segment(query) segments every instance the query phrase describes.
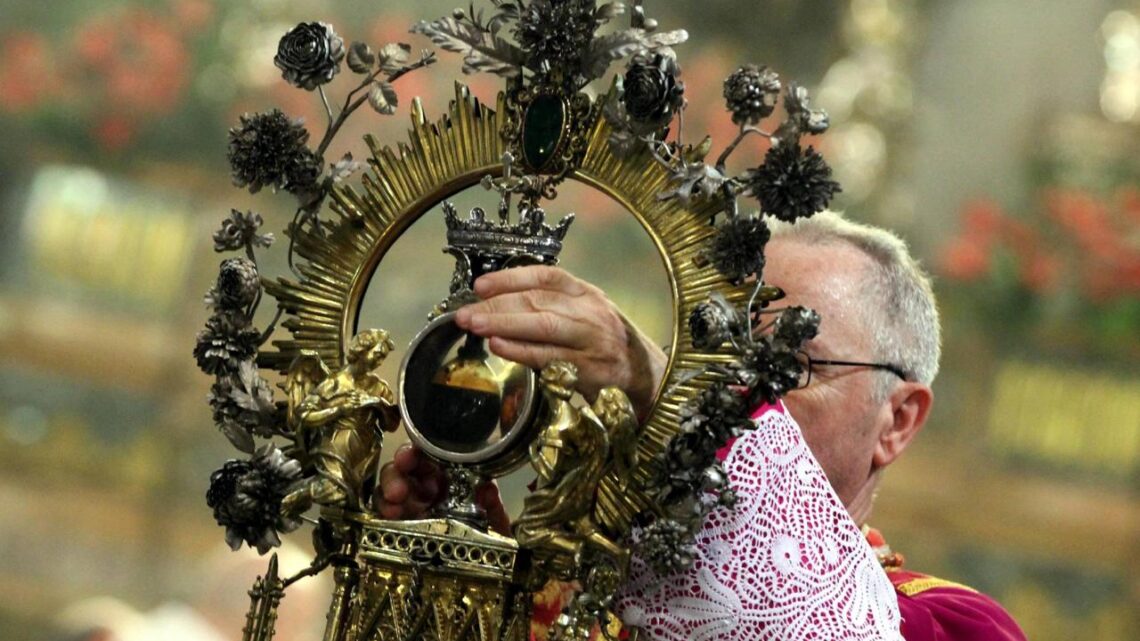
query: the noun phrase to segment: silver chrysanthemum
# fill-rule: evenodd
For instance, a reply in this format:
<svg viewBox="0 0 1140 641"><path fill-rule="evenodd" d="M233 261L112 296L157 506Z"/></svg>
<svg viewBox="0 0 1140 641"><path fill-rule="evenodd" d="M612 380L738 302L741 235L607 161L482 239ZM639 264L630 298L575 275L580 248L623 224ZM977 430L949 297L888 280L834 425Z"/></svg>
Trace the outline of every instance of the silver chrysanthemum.
<svg viewBox="0 0 1140 641"><path fill-rule="evenodd" d="M243 542L263 554L281 543L279 533L287 533L300 526L301 520L282 516L280 503L291 487L301 478L302 470L300 463L287 457L276 447L269 445L261 447L250 460L231 460L211 475L209 488L206 495L208 506L212 508L215 521L226 529L225 539L232 549L237 550Z"/></svg>
<svg viewBox="0 0 1140 641"><path fill-rule="evenodd" d="M745 178L748 193L759 200L763 212L786 222L793 222L797 219L809 217L827 208L834 195L841 191L839 184L831 178L832 170L820 154L810 145L806 150L791 142L783 142L769 149L761 166L746 173Z"/></svg>
<svg viewBox="0 0 1140 641"><path fill-rule="evenodd" d="M237 449L251 454L254 449L254 436L270 437L276 433L274 423L278 419L277 410L269 384L259 373L253 360L241 362L235 374L220 377L211 388L207 398L212 409L215 425Z"/></svg>
<svg viewBox="0 0 1140 641"><path fill-rule="evenodd" d="M242 362L252 359L260 345L260 333L250 325L250 321L243 313L236 311L219 311L208 320L205 328L198 334L193 354L199 366L205 373L213 375L230 375L238 372Z"/></svg>
<svg viewBox="0 0 1140 641"><path fill-rule="evenodd" d="M229 217L223 220L219 229L214 232L213 237L215 251L219 252L240 250L247 247L270 247L275 239L272 233L261 234L259 231L264 222L261 215L251 211L242 212L233 208Z"/></svg>
<svg viewBox="0 0 1140 641"><path fill-rule="evenodd" d="M726 78L723 91L727 109L731 112L733 122L739 124L755 124L772 113L778 100L781 87L779 76L767 67L750 64L741 67Z"/></svg>
<svg viewBox="0 0 1140 641"><path fill-rule="evenodd" d="M229 130L228 158L231 169L231 177L235 186L248 188L252 194L266 187L285 190L296 195L302 194L313 188L321 172L321 160L307 145L309 134L300 119L291 119L277 108L268 112L242 115L238 126Z"/></svg>
<svg viewBox="0 0 1140 641"><path fill-rule="evenodd" d="M739 284L750 276L762 274L765 263L765 247L770 238L770 230L759 215L745 216L739 215L730 218L719 224L706 255L719 272L734 284Z"/></svg>
<svg viewBox="0 0 1140 641"><path fill-rule="evenodd" d="M692 532L688 526L672 519L659 519L646 527L637 546L638 556L661 578L686 570L691 566L697 554L696 546L692 542Z"/></svg>

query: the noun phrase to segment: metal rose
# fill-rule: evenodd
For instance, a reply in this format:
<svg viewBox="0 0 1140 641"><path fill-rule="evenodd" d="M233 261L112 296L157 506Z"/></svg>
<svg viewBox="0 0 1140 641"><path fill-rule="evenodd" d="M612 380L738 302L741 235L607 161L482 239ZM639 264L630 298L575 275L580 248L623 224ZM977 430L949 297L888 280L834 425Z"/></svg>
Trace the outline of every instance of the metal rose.
<svg viewBox="0 0 1140 641"><path fill-rule="evenodd" d="M739 324L736 309L719 293L710 294L708 299L695 307L689 318L689 326L692 343L695 348L709 352L716 351L730 338Z"/></svg>
<svg viewBox="0 0 1140 641"><path fill-rule="evenodd" d="M839 184L831 179L832 171L822 156L809 146L805 151L790 141L773 146L767 153L764 164L746 173L745 178L748 193L759 200L763 212L786 222L792 222L799 218L809 217L825 209L835 194L841 191Z"/></svg>
<svg viewBox="0 0 1140 641"><path fill-rule="evenodd" d="M246 247L270 247L275 239L272 233L258 233L264 221L260 214L250 211L242 212L233 208L229 217L223 220L219 229L214 232L213 236L215 252L236 251Z"/></svg>
<svg viewBox="0 0 1140 641"><path fill-rule="evenodd" d="M657 53L651 60L641 56L634 58L630 64L624 77L622 99L627 113L634 122L661 122L671 116L675 110L682 106L684 89L683 84L677 81L677 66L672 58Z"/></svg>
<svg viewBox="0 0 1140 641"><path fill-rule="evenodd" d="M226 259L221 263L216 283L205 296L206 304L216 309L237 310L243 310L255 301L261 290L260 280L256 264L251 260L243 256Z"/></svg>
<svg viewBox="0 0 1140 641"><path fill-rule="evenodd" d="M292 485L301 478L302 470L300 463L287 457L276 447L269 445L261 447L250 460L230 460L212 474L206 498L217 523L226 529L225 539L232 549L236 550L244 543L264 554L281 543L278 534L293 531L302 524L299 519L286 517L281 514L281 501Z"/></svg>
<svg viewBox="0 0 1140 641"><path fill-rule="evenodd" d="M340 70L340 63L345 55L344 43L329 24L321 22L300 23L283 36L279 41L274 63L282 72L283 78L292 85L311 91L332 80Z"/></svg>
<svg viewBox="0 0 1140 641"><path fill-rule="evenodd" d="M717 226L716 233L706 255L719 272L734 284L738 284L751 275L761 275L765 264L764 249L770 237L770 232L767 226L759 216L736 216L726 220Z"/></svg>
<svg viewBox="0 0 1140 641"><path fill-rule="evenodd" d="M772 113L777 102L781 86L778 74L766 67L750 64L741 67L725 79L723 91L727 109L731 112L733 122L739 124L755 124Z"/></svg>

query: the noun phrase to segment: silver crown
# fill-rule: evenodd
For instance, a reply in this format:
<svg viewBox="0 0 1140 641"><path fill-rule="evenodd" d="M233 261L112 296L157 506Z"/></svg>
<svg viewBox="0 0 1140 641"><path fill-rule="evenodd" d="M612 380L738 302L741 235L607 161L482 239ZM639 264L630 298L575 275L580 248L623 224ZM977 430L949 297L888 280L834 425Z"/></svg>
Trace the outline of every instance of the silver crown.
<svg viewBox="0 0 1140 641"><path fill-rule="evenodd" d="M546 223L544 210L528 200L524 200L518 204L518 221L512 224L510 220L511 194L529 189L524 178L513 177L511 172L513 158L508 154L504 154L504 175L499 180L486 176L482 183L485 188L499 191L501 196L497 221L488 220L485 210L480 207L473 208L466 219L461 219L453 203L445 201L442 205L445 214L448 246L445 251L457 256L461 255L472 271L472 279L484 273L522 264L555 264L562 247L562 243L574 218L574 213L568 213L553 227Z"/></svg>

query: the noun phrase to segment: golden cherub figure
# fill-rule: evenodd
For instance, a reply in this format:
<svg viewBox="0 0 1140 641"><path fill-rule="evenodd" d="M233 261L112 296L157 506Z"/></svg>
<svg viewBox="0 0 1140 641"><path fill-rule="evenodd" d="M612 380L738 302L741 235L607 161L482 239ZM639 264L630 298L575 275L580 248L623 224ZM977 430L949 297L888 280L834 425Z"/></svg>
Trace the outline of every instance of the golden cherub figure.
<svg viewBox="0 0 1140 641"><path fill-rule="evenodd" d="M626 553L599 529L600 518L596 513L596 498L599 481L610 472L616 473L623 488L630 482L636 462L637 421L629 398L615 386L601 391L593 407L575 407L570 401L577 378L577 367L565 361L553 361L541 371L540 379L548 410L546 425L531 446L530 459L538 474L535 491L525 499L523 511L514 526L514 535L522 547L545 548L578 555L585 544L591 544L618 559L625 559Z"/></svg>
<svg viewBox="0 0 1140 641"><path fill-rule="evenodd" d="M288 395L288 423L315 469L315 474L283 499L281 512L292 515L300 514L314 503L361 511L366 505L367 494L364 485L376 472L382 444L382 432L392 432L399 424L399 413L392 390L374 371L395 347L386 330L370 329L357 334L348 345L345 367L332 375L315 352L303 351L290 367L286 383Z"/></svg>

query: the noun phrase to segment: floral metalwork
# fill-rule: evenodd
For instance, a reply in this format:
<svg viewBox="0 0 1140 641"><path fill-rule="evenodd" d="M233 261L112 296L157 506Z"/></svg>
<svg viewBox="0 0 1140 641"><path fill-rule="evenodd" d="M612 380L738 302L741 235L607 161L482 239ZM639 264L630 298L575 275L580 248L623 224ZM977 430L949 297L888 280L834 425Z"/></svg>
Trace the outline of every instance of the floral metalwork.
<svg viewBox="0 0 1140 641"><path fill-rule="evenodd" d="M273 547L280 545L279 534L292 531L301 525L300 520L281 515L280 505L289 487L301 477L301 464L287 457L276 447L264 446L249 460L231 460L211 475L209 489L206 496L208 506L212 508L215 520L226 529L226 542L236 551L243 542L263 554Z"/></svg>
<svg viewBox="0 0 1140 641"><path fill-rule="evenodd" d="M204 298L205 305L218 310L243 310L255 302L261 291L260 280L256 265L252 260L243 256L225 259L219 267L219 274L215 285L207 293Z"/></svg>
<svg viewBox="0 0 1140 641"><path fill-rule="evenodd" d="M320 159L307 145L309 134L300 119L291 119L277 108L268 112L241 115L239 126L230 129L228 154L234 186L249 188L250 193L255 193L266 187L285 190L295 194L312 186L320 173Z"/></svg>
<svg viewBox="0 0 1140 641"><path fill-rule="evenodd" d="M755 125L774 111L781 88L779 76L767 67L749 64L741 67L725 79L723 92L727 108L732 114L733 123Z"/></svg>
<svg viewBox="0 0 1140 641"><path fill-rule="evenodd" d="M214 247L216 252L231 251L237 251L248 247L252 248L256 247L267 248L275 241L272 233L259 233L264 222L260 214L250 211L242 212L233 208L230 216L222 221L220 228L213 233Z"/></svg>
<svg viewBox="0 0 1140 641"><path fill-rule="evenodd" d="M733 284L740 284L748 277L761 275L765 264L764 249L770 237L770 232L764 221L758 216L738 216L730 218L717 225L716 233L706 255L712 264Z"/></svg>
<svg viewBox="0 0 1140 641"><path fill-rule="evenodd" d="M292 85L310 91L331 81L340 71L340 63L345 55L344 42L335 32L331 25L321 22L301 23L288 32L280 39L274 63L282 72L283 78Z"/></svg>
<svg viewBox="0 0 1140 641"><path fill-rule="evenodd" d="M725 299L723 295L719 293L710 294L708 300L697 305L689 316L689 329L693 346L701 351L715 352L737 332L742 322L735 307Z"/></svg>
<svg viewBox="0 0 1140 641"><path fill-rule="evenodd" d="M208 319L206 327L198 334L193 354L201 370L207 374L222 375L236 373L241 363L254 358L261 343L261 333L251 326L248 319L242 311L224 310L215 314Z"/></svg>
<svg viewBox="0 0 1140 641"><path fill-rule="evenodd" d="M624 77L622 102L629 117L638 122L659 122L668 118L678 109L682 107L684 100L684 85L676 79L678 70L675 59L658 53L650 59L640 56L634 58L628 67Z"/></svg>
<svg viewBox="0 0 1140 641"><path fill-rule="evenodd" d="M792 222L799 218L808 217L826 208L834 194L840 191L839 183L831 179L832 170L814 148L809 146L806 150L789 144L780 144L770 148L761 166L748 172L745 177L748 193L756 198L760 203L762 210L784 221Z"/></svg>

